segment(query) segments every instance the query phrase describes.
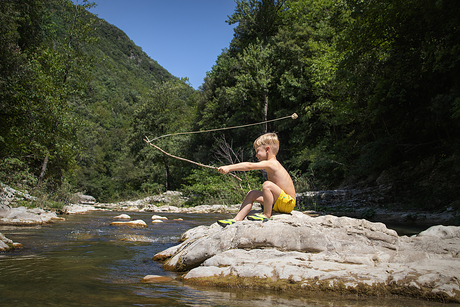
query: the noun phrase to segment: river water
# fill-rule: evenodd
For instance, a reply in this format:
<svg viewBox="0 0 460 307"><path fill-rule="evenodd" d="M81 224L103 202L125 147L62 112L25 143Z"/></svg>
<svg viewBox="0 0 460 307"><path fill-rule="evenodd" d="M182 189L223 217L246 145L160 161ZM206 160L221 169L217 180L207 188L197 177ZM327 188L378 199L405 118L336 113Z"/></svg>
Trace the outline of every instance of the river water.
<svg viewBox="0 0 460 307"><path fill-rule="evenodd" d="M128 213L134 219L143 219L149 227L141 229L110 226L114 216L121 213L105 211L66 216L66 221L59 221L46 226L24 227L0 226L0 232L13 241L22 243L25 248L6 253L0 253L0 306L239 306L415 306L420 307L445 306L444 304L413 299L397 298L365 298L349 297L333 298L319 294L306 297L271 291L258 291L190 287L178 280L178 273L163 271L161 264L152 260L153 255L169 247L177 244L181 234L187 230L200 225L210 225L218 219L230 217L223 214L164 214L169 220L159 224L150 224L152 213ZM159 275L171 277L172 281L152 284L141 283L142 278L147 275ZM180 217L183 221L173 221Z"/></svg>

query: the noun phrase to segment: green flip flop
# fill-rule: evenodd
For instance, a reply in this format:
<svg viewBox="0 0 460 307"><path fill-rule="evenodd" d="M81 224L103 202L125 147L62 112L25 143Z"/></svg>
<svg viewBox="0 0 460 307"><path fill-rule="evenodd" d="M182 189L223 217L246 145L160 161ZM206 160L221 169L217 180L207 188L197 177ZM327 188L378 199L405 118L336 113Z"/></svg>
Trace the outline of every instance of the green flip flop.
<svg viewBox="0 0 460 307"><path fill-rule="evenodd" d="M263 215L264 214L258 213L257 214L250 216L247 217L248 220L255 221L259 221L266 222L270 220L272 220L272 218L268 218Z"/></svg>
<svg viewBox="0 0 460 307"><path fill-rule="evenodd" d="M223 227L226 227L227 225L231 225L237 222L233 219L227 219L225 220L218 220L217 223Z"/></svg>

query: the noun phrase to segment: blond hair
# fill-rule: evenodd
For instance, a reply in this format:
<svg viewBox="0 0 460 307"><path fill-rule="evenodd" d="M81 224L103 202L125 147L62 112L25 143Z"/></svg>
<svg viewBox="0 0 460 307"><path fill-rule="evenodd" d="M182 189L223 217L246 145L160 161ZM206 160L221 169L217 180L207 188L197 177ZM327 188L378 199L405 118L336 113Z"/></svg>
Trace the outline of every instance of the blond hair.
<svg viewBox="0 0 460 307"><path fill-rule="evenodd" d="M266 133L257 138L254 142L254 149L257 149L259 146L264 145L269 146L273 154L275 155L278 153L279 147L279 142L278 137L276 133Z"/></svg>

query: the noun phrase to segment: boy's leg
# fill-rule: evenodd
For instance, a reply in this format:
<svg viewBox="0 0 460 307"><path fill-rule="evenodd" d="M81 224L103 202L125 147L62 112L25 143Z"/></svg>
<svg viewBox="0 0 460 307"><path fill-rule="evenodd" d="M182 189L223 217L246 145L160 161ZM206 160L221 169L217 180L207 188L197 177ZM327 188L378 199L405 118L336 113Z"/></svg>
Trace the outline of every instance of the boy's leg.
<svg viewBox="0 0 460 307"><path fill-rule="evenodd" d="M268 218L270 218L272 213L272 209L274 204L280 195L282 190L282 189L272 182L270 181L265 181L263 184L262 189L264 205L264 210L263 214Z"/></svg>
<svg viewBox="0 0 460 307"><path fill-rule="evenodd" d="M263 192L254 190L253 190L249 192L248 193L243 201L243 202L238 213L233 220L238 221L242 221L250 211L252 208L252 204L257 201L257 202L262 203L263 201Z"/></svg>

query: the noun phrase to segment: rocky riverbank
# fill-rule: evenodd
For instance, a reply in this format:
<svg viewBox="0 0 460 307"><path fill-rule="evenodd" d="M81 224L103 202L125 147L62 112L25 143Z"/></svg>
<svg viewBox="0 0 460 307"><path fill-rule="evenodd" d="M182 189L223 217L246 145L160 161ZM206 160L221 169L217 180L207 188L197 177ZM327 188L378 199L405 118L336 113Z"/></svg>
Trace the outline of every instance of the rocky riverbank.
<svg viewBox="0 0 460 307"><path fill-rule="evenodd" d="M313 191L297 194L297 198L298 208L316 211L321 215L331 214L331 215L352 217L357 218L364 218L373 221L379 221L384 223L417 225L423 227L427 227L440 224L447 225L460 225L460 213L453 204L434 212L425 211L418 209L406 209L401 202L395 202L384 187L377 188L347 189L337 190Z"/></svg>
<svg viewBox="0 0 460 307"><path fill-rule="evenodd" d="M435 225L460 225L460 213L452 207L436 212L431 212L416 210L402 210L387 202L385 198L380 197L377 191L373 189L353 190L344 190L313 191L297 194L298 210L309 213L314 212L319 215L330 215L363 218L371 221L398 224L406 224L416 227L425 228ZM139 200L114 203L95 203L91 205L77 204L65 206L62 212L66 214L81 213L93 210L108 210L134 212L202 213L225 212L233 213L238 211L240 205L202 205L194 207L183 207L187 200L180 192L169 191L159 195L151 196ZM256 203L255 209L260 208Z"/></svg>
<svg viewBox="0 0 460 307"><path fill-rule="evenodd" d="M297 210L307 212L315 211L318 215L326 215L345 216L365 219L376 222L408 224L415 226L427 227L440 224L445 225L460 225L460 214L454 206L449 206L437 212L426 212L418 210L402 210L400 204L393 203L384 186L377 188L347 189L339 190L313 191L297 194ZM208 205L192 207L184 207L187 200L180 192L174 191L167 192L137 200L114 203L100 203L93 197L79 193L74 196L70 203L56 213L61 214L74 214L83 213L95 210L108 210L119 211L192 213L233 212L239 210L239 205L232 205L228 206L222 205ZM34 197L25 192L20 192L0 183L0 206L14 208L21 201L35 201ZM6 222L1 219L6 217L0 214L0 225ZM44 217L44 212L35 212ZM38 224L40 219L35 219ZM14 223L20 223L17 219ZM31 220L24 223L31 223ZM45 219L45 223L50 222Z"/></svg>

